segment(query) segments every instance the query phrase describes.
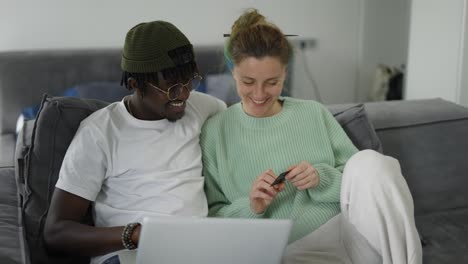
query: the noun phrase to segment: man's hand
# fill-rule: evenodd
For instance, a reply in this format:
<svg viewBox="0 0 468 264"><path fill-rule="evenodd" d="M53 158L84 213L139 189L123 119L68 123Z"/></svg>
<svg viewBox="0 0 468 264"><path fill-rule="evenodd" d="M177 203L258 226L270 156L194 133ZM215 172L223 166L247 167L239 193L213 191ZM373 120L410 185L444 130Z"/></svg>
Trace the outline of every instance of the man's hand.
<svg viewBox="0 0 468 264"><path fill-rule="evenodd" d="M141 229L142 228L141 223L140 225L136 226L132 233L131 240L134 244L138 247L140 237Z"/></svg>

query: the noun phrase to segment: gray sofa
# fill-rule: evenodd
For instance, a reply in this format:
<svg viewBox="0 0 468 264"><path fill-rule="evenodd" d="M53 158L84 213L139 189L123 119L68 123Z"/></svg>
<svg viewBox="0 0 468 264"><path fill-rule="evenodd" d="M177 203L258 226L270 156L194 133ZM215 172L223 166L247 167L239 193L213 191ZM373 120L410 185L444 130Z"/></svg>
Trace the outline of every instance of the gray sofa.
<svg viewBox="0 0 468 264"><path fill-rule="evenodd" d="M416 221L423 242L424 263L468 263L468 184L468 109L440 99L366 103L365 108L372 126L367 128L375 130L385 154L395 157L400 161L403 172L414 198ZM43 92L53 95L62 95L66 88L77 84L96 81L120 81L119 60L120 50L71 50L67 51L41 51L0 53L0 263L39 263L36 258L31 260L28 244L25 239L23 202L17 187L17 177L23 173L14 170L19 161L15 158L15 150L17 141L22 142L32 137L27 133L17 138L15 131L16 120L22 108L40 103ZM197 47L196 51L200 69L203 74L215 74L223 71L222 47ZM354 105L330 105L331 113L338 114ZM16 156L22 151L20 144ZM35 175L35 177L47 177L47 175ZM42 260L42 264L50 262Z"/></svg>

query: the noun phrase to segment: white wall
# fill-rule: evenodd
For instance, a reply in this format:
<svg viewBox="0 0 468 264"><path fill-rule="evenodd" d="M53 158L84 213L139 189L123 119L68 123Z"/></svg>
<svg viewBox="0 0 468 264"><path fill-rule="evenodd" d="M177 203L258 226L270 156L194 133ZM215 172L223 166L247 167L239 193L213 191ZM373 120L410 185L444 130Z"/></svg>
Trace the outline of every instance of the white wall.
<svg viewBox="0 0 468 264"><path fill-rule="evenodd" d="M465 8L468 0L452 0L448 1L432 0L412 0L410 27L410 39L408 59L408 76L406 84L406 99L417 99L438 97L455 102L460 102L459 96L462 89L460 86L463 74L462 66L464 41L468 41L468 38L464 38Z"/></svg>
<svg viewBox="0 0 468 264"><path fill-rule="evenodd" d="M282 28L285 33L298 34L305 38L317 37L318 46L306 52L306 56L320 89L325 102L336 103L353 101L355 96L358 41L359 3L364 0L296 0L292 1L274 0L242 0L230 1L208 0L188 1L138 0L133 1L115 0L93 0L65 1L61 0L21 1L1 0L0 15L0 51L40 49L93 48L122 47L126 31L139 22L159 19L170 21L176 25L196 44L210 44L223 43L222 33L230 32L231 23L241 14L243 9L249 7L256 7L272 21ZM294 76L295 86L294 95L305 98L313 98L313 91L301 68L296 68L298 74Z"/></svg>
<svg viewBox="0 0 468 264"><path fill-rule="evenodd" d="M467 107L468 107L468 2L466 5L465 3L464 26L464 47L463 56L462 75L462 79L460 89L460 101L459 103Z"/></svg>
<svg viewBox="0 0 468 264"><path fill-rule="evenodd" d="M302 52L297 48L293 67L295 75L293 79L293 96L306 99L317 99L311 81L307 78L304 65L304 58L309 64L310 73L315 80L321 97L324 103L342 103L355 101L356 87L356 81L357 77L356 72L358 59L359 29L359 4L362 0L344 1L310 1L316 3L308 10L301 10L303 12L295 15L304 15L304 21L312 34L317 40L317 46L311 49L307 49Z"/></svg>
<svg viewBox="0 0 468 264"><path fill-rule="evenodd" d="M359 93L357 97L359 101L367 101L368 97L373 85L377 65L382 64L393 67L400 67L407 63L407 58L409 35L410 0L364 0L365 3L361 6L362 10L362 34L362 41L360 53L358 89Z"/></svg>
<svg viewBox="0 0 468 264"><path fill-rule="evenodd" d="M312 32L308 24L308 11L328 1L314 1L300 0L291 5L279 0L273 1L261 1L245 0L231 1L203 0L195 1L187 0L183 1L179 0L166 1L162 0L138 0L134 1L116 0L104 0L100 1L88 0L71 1L53 0L46 0L38 1L31 0L27 1L7 1L8 4L3 4L0 13L1 24L0 29L3 34L0 40L0 50L100 47L120 47L123 43L125 34L131 27L140 22L155 20L168 20L176 25L196 44L210 44L223 42L222 33L228 33L232 23L246 7L256 7L278 24L286 31L294 31L306 36L311 36Z"/></svg>

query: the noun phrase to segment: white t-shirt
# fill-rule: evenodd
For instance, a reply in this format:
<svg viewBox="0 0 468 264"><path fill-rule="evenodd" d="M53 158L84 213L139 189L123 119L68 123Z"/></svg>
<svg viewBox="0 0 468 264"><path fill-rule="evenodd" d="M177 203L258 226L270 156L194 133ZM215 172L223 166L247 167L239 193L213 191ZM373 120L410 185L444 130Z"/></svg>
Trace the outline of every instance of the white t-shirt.
<svg viewBox="0 0 468 264"><path fill-rule="evenodd" d="M206 216L208 211L206 197L203 189L204 181L202 174L201 150L199 144L199 137L202 125L207 118L227 107L223 102L209 95L193 92L188 99L184 117L172 123L166 119L155 121L138 120L128 113L122 101L114 103L92 114L82 122L64 157L56 187L93 202L93 216L96 227L122 226L132 222L141 222L144 216ZM101 257L93 258L91 263L98 263L117 253L112 253Z"/></svg>

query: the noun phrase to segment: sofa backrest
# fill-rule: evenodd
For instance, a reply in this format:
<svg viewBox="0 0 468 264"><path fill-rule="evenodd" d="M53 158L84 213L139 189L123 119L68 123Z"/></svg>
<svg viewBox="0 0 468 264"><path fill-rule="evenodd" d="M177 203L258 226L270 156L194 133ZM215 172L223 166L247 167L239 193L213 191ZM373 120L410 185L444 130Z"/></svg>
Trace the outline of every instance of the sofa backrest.
<svg viewBox="0 0 468 264"><path fill-rule="evenodd" d="M397 158L401 165L402 171L412 193L415 205L415 214L422 215L437 211L448 210L456 208L468 208L468 200L467 190L468 182L468 108L440 99L428 99L426 100L394 101L371 103L366 103L366 109L383 147L384 154Z"/></svg>
<svg viewBox="0 0 468 264"><path fill-rule="evenodd" d="M62 97L52 98L48 96L44 96L38 116L31 131L29 122L24 127L17 145L16 158L16 178L21 202L22 218L25 229L25 234L31 263L89 263L89 258L82 258L61 256L47 252L43 238L43 230L49 206L65 153L79 126L81 121L95 111L109 104L108 103L96 100L71 97ZM83 222L87 224L92 224L90 210L87 217Z"/></svg>
<svg viewBox="0 0 468 264"><path fill-rule="evenodd" d="M39 104L44 93L60 97L66 89L80 84L94 82L120 82L121 74L120 62L121 58L121 49L98 49L96 50L49 50L6 52L0 52L0 135L15 133L17 119L23 108ZM197 63L201 74L219 73L225 71L222 45L210 46L194 46Z"/></svg>

